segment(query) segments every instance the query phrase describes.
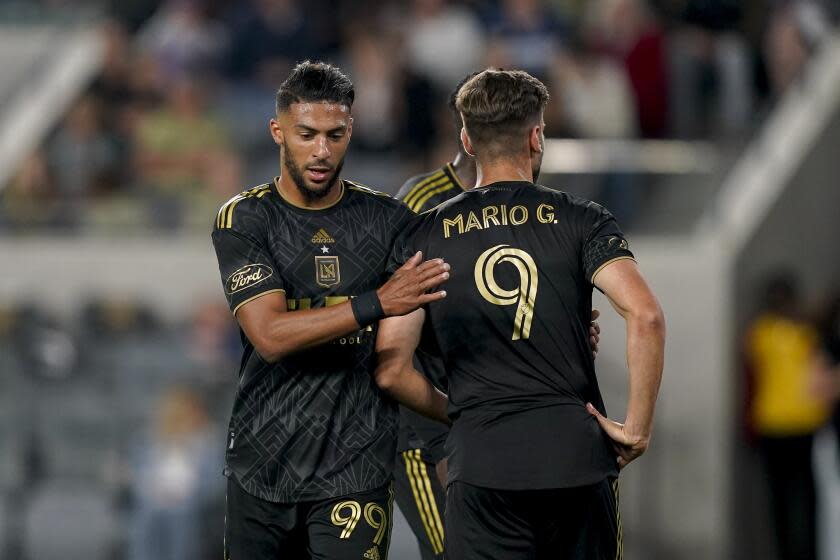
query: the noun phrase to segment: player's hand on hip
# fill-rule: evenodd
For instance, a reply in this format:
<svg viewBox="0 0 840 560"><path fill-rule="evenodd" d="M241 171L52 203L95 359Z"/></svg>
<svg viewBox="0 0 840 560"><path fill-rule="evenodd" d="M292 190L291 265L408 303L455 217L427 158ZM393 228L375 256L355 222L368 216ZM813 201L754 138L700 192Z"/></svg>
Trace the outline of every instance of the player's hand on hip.
<svg viewBox="0 0 840 560"><path fill-rule="evenodd" d="M610 439L617 456L618 469L622 469L645 452L649 444L649 437L645 436L628 433L624 424L612 420L602 415L591 403L587 403L586 408L589 413L595 417L601 427Z"/></svg>
<svg viewBox="0 0 840 560"><path fill-rule="evenodd" d="M450 265L441 259L432 259L424 262L422 253L418 252L395 272L392 276L377 292L384 313L388 316L405 315L428 303L440 300L446 297L446 291L436 289L449 278Z"/></svg>

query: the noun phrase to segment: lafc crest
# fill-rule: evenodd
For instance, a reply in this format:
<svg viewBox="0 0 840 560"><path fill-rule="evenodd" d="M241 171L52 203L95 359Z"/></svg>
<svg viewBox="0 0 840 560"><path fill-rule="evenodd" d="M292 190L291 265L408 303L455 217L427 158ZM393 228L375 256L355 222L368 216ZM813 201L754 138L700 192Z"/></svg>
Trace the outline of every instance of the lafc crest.
<svg viewBox="0 0 840 560"><path fill-rule="evenodd" d="M340 268L338 256L315 256L316 282L319 286L326 287L331 287L340 284Z"/></svg>

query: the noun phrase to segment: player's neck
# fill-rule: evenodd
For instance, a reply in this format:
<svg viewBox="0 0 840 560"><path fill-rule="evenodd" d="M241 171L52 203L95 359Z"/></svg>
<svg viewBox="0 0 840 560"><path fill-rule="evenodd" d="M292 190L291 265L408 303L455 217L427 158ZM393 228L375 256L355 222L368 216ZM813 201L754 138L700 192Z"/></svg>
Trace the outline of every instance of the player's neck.
<svg viewBox="0 0 840 560"><path fill-rule="evenodd" d="M476 187L483 187L498 182L521 181L533 182L533 174L530 160L526 159L522 161L509 159L494 159L496 160L485 162L478 161L476 167L477 174Z"/></svg>
<svg viewBox="0 0 840 560"><path fill-rule="evenodd" d="M476 185L476 180L477 176L475 160L460 150L451 164L453 170L463 189L468 190L472 188Z"/></svg>
<svg viewBox="0 0 840 560"><path fill-rule="evenodd" d="M331 207L341 198L343 191L340 178L336 177L335 181L329 188L329 192L321 198L310 198L305 196L290 177L288 173L284 173L282 176L275 180L276 186L281 196L288 202L295 206L306 209L315 210Z"/></svg>

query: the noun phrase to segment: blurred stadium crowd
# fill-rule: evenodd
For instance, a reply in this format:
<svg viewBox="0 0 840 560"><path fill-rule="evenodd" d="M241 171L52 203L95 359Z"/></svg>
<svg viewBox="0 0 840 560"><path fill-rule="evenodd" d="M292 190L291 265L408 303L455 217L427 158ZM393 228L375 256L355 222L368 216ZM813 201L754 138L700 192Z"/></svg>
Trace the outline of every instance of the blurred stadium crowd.
<svg viewBox="0 0 840 560"><path fill-rule="evenodd" d="M440 165L454 154L457 138L445 101L452 86L470 70L490 66L523 68L547 82L553 98L546 116L548 137L605 138L696 138L736 142L750 133L768 106L795 78L830 25L832 10L811 1L657 0L596 0L398 1L282 0L178 0L156 1L100 3L108 15L100 29L106 46L102 71L40 148L30 155L0 196L0 228L11 233L50 228L74 231L104 229L205 230L215 206L247 186L261 183L276 173L276 155L266 129L276 88L296 60L321 57L338 64L356 81L355 126L347 165L354 178L386 192L395 192L406 177ZM603 201L628 222L635 202L614 197L606 184ZM71 2L42 0L48 8L69 9Z"/></svg>
<svg viewBox="0 0 840 560"><path fill-rule="evenodd" d="M208 233L218 205L244 188L261 183L277 173L277 153L267 131L276 89L296 60L324 58L344 68L355 82L354 129L345 175L393 194L410 175L440 166L456 152L457 135L445 99L463 74L489 65L525 69L544 80L553 94L546 117L549 138L703 139L740 147L782 93L792 86L836 16L836 7L803 0L578 0L412 1L330 0L189 0L84 2L100 9L99 25L105 48L102 70L38 149L29 155L0 194L0 235L55 234L127 235ZM217 558L220 551L223 435L233 396L240 345L237 332L221 297L179 323L165 322L139 302L90 301L71 320L57 319L36 304L0 309L0 432L0 558L59 558L62 548L80 551L78 558ZM833 317L812 323L822 327L807 351L816 353L839 335L836 305ZM40 0L43 10L74 10L77 1ZM623 193L639 193L622 182ZM627 214L637 205L625 200Z"/></svg>
<svg viewBox="0 0 840 560"><path fill-rule="evenodd" d="M27 306L0 310L0 354L2 358L0 385L0 557L27 559L63 557L66 549L78 558L214 558L219 556L224 485L220 470L225 426L236 385L234 373L241 349L226 306L213 304L199 306L194 315L182 324L165 323L146 307L124 302L91 301L70 321L61 321L42 310Z"/></svg>

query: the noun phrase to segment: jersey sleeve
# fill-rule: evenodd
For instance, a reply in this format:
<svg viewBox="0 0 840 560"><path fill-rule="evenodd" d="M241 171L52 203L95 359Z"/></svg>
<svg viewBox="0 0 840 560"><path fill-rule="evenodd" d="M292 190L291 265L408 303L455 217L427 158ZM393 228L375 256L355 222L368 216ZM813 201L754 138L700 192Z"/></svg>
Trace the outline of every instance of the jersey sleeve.
<svg viewBox="0 0 840 560"><path fill-rule="evenodd" d="M415 369L419 371L434 385L443 392L447 392L448 387L445 366L432 330L430 322L426 321L423 327L423 335L414 356ZM415 434L424 444L427 452L436 464L446 456L444 447L449 431L448 426L415 413L411 413L407 418Z"/></svg>
<svg viewBox="0 0 840 560"><path fill-rule="evenodd" d="M417 231L420 224L419 218L413 214L407 214L403 217L402 228L400 233L396 237L386 267L386 279L388 278L418 251L420 248L416 246L418 238Z"/></svg>
<svg viewBox="0 0 840 560"><path fill-rule="evenodd" d="M600 270L611 262L622 259L636 259L629 249L629 245L611 212L592 202L586 210L585 229L585 235L582 255L584 274L589 282L593 283L595 277Z"/></svg>
<svg viewBox="0 0 840 560"><path fill-rule="evenodd" d="M269 293L276 292L285 292L284 283L268 249L264 220L246 208L236 208L236 218L231 225L216 226L211 236L216 254L224 293L230 308L234 315L242 305Z"/></svg>
<svg viewBox="0 0 840 560"><path fill-rule="evenodd" d="M417 184L417 177L410 178L400 187L395 195L394 194L395 198L403 202L407 196L411 191L413 187Z"/></svg>

